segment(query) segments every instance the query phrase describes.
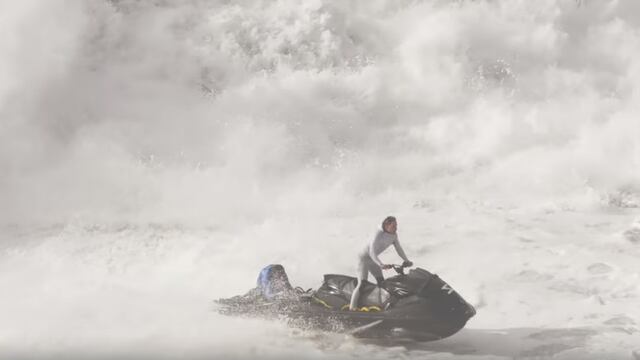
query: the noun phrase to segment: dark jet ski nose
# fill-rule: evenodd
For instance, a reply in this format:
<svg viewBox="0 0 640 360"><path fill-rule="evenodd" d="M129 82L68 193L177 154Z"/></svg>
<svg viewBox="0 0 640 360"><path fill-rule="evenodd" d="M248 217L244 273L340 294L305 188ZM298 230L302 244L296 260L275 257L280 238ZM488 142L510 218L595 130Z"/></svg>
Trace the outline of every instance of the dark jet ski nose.
<svg viewBox="0 0 640 360"><path fill-rule="evenodd" d="M429 274L429 280L419 294L426 302L431 309L430 311L437 316L452 322L465 322L476 314L476 309L466 301L448 284L434 274Z"/></svg>
<svg viewBox="0 0 640 360"><path fill-rule="evenodd" d="M471 318L475 316L476 314L476 308L468 304L466 305L469 305L469 308L468 308L466 313L464 314Z"/></svg>
<svg viewBox="0 0 640 360"><path fill-rule="evenodd" d="M465 312L465 317L466 315L469 319L470 318L476 315L476 309L471 305L467 303L467 308Z"/></svg>

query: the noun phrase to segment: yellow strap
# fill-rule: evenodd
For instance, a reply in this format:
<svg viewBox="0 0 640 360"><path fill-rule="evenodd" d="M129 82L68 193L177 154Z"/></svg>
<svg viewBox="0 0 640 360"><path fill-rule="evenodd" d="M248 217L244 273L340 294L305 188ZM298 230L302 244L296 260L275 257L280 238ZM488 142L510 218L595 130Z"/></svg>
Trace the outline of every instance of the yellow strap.
<svg viewBox="0 0 640 360"><path fill-rule="evenodd" d="M324 301L314 296L312 296L312 299L326 307L330 309L332 309L332 307Z"/></svg>
<svg viewBox="0 0 640 360"><path fill-rule="evenodd" d="M364 312L383 311L377 306L372 306L368 307L364 306L365 307L356 308L355 312L356 311ZM346 304L342 306L341 310L348 310L349 308L349 304Z"/></svg>

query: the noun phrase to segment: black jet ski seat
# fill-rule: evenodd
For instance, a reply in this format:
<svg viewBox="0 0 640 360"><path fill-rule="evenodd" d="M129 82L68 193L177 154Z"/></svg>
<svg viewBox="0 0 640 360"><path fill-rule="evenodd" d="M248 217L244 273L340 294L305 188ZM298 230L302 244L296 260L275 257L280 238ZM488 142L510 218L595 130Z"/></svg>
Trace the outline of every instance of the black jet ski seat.
<svg viewBox="0 0 640 360"><path fill-rule="evenodd" d="M373 310L382 311L386 310L397 302L404 298L413 296L422 293L437 275L434 275L425 270L417 268L410 271L408 275L404 275L396 276L386 279L378 286L366 280L363 282L358 303L361 309L368 311ZM350 276L329 274L324 276L324 280L322 285L314 294L314 300L319 303L330 309L343 310L348 309L352 293L357 283L357 279Z"/></svg>
<svg viewBox="0 0 640 360"><path fill-rule="evenodd" d="M332 274L326 274L322 286L318 289L314 295L315 299L324 302L324 305L333 309L340 310L348 309L351 297L357 283L357 279L349 276ZM361 286L359 304L362 308L380 311L385 309L389 306L392 299L390 293L385 289L365 280Z"/></svg>

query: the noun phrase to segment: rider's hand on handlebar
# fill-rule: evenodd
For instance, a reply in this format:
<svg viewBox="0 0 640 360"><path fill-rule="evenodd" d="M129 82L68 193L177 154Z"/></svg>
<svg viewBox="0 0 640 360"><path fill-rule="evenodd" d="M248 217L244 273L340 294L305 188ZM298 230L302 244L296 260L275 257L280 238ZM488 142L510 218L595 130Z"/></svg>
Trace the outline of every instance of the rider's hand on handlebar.
<svg viewBox="0 0 640 360"><path fill-rule="evenodd" d="M408 261L404 261L402 265L404 267L409 267L413 266L413 263L412 262L407 260Z"/></svg>
<svg viewBox="0 0 640 360"><path fill-rule="evenodd" d="M385 264L383 266L382 264L382 269L385 270L392 269L393 267L393 265Z"/></svg>

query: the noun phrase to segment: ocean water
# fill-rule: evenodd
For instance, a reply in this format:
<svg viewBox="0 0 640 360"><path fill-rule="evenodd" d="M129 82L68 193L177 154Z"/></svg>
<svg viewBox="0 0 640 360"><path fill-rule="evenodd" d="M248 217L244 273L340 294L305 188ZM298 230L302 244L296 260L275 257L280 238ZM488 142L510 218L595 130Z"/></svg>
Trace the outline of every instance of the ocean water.
<svg viewBox="0 0 640 360"><path fill-rule="evenodd" d="M19 2L0 1L0 341L0 359L69 358L216 359L220 358L437 359L640 359L640 81L640 3L634 0L446 1L240 1L26 0ZM317 288L324 273L354 273L356 256L386 215L398 216L400 241L414 264L439 274L479 311L463 331L446 340L429 343L375 343L346 335L290 329L284 322L218 316L211 300L246 292L264 264L283 263L294 285ZM382 256L386 262L399 261L391 249Z"/></svg>

